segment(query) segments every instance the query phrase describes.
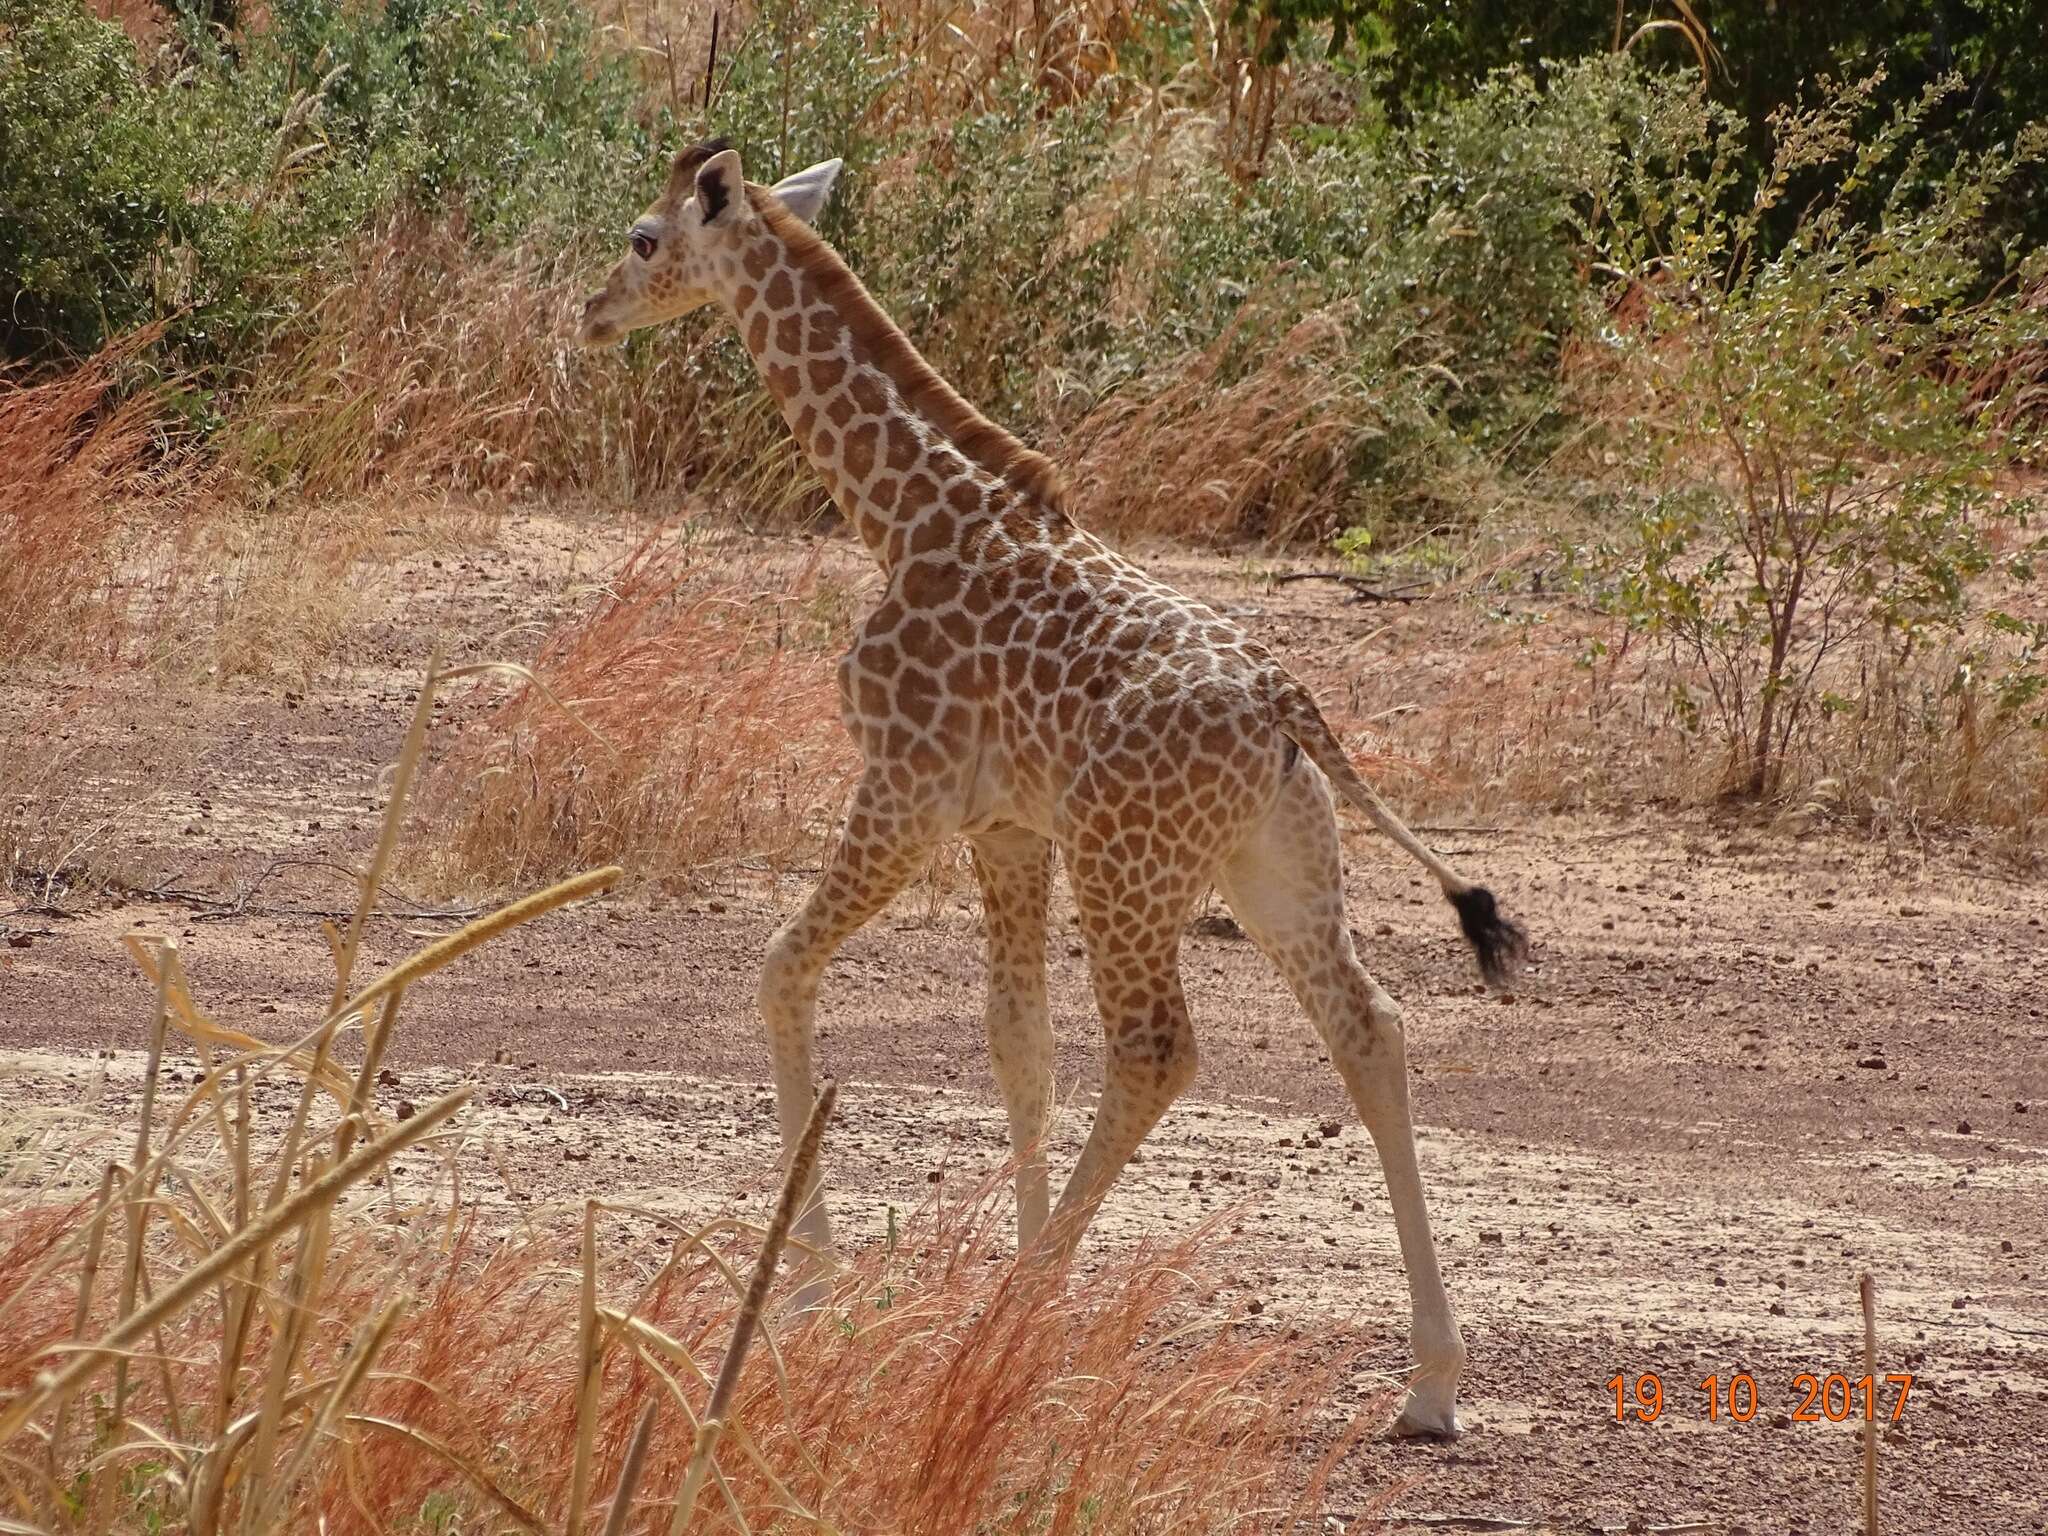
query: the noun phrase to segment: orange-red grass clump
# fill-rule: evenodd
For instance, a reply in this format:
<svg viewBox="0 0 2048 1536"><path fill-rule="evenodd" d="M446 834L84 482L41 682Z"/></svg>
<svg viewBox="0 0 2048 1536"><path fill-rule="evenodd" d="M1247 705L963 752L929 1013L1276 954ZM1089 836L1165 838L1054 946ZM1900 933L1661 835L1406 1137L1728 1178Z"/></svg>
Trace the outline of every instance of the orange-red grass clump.
<svg viewBox="0 0 2048 1536"><path fill-rule="evenodd" d="M114 549L132 497L149 483L157 403L146 393L116 402L116 387L123 367L156 338L152 328L116 341L79 367L32 384L0 375L0 550L0 660L96 649L110 655L123 632L112 588Z"/></svg>
<svg viewBox="0 0 2048 1536"><path fill-rule="evenodd" d="M1221 1253L1205 1235L1138 1249L1059 1289L997 1257L1009 1196L992 1185L962 1204L931 1208L840 1273L831 1308L799 1327L771 1322L773 1344L749 1355L717 1462L689 1529L921 1533L1232 1532L1318 1530L1323 1472L1362 1427L1329 1414L1329 1393L1357 1358L1357 1341L1339 1331L1308 1344L1255 1337L1212 1300ZM360 1323L396 1297L409 1301L328 1448L317 1454L281 1528L353 1536L427 1528L559 1530L568 1499L577 1423L579 1301L573 1233L490 1237L473 1212L451 1236L428 1214L406 1229L379 1223L383 1201L334 1213L335 1240L296 1380L330 1382L361 1336ZM607 1321L592 1476L592 1528L605 1514L631 1427L650 1401L659 1408L628 1531L663 1532L692 1447L692 1425L740 1304L726 1267L744 1273L755 1240L733 1224L703 1246L649 1244L645 1213L621 1212L600 1221L600 1309ZM191 1308L135 1361L128 1417L156 1433L181 1425L190 1451L215 1439L220 1317L212 1300ZM62 1480L103 1456L90 1480L123 1492L86 1499L82 1531L130 1531L182 1518L193 1469L133 1430L117 1439L74 1416ZM0 1319L0 1404L28 1383L43 1350L67 1336L78 1280L76 1265L58 1268ZM8 1294L53 1243L90 1220L89 1206L13 1212L0 1248L0 1294ZM90 1335L107 1325L121 1258L119 1222L110 1230ZM250 1397L268 1368L271 1312L260 1308L241 1373ZM3 1449L39 1465L40 1448L19 1442Z"/></svg>
<svg viewBox="0 0 2048 1536"><path fill-rule="evenodd" d="M685 541L657 536L644 542L603 582L595 606L546 635L531 666L544 687L523 686L481 712L456 750L443 797L446 853L459 870L509 884L597 861L625 858L645 873L678 878L747 856L777 864L813 844L828 829L857 763L840 720L832 658L844 640L846 602L809 567L750 584L700 558Z"/></svg>

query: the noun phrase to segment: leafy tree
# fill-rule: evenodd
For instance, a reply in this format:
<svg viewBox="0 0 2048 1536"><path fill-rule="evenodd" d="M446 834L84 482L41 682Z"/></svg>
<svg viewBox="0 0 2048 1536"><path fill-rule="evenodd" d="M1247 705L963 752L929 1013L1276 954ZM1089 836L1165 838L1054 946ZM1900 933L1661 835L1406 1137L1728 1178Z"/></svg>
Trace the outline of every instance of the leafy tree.
<svg viewBox="0 0 2048 1536"><path fill-rule="evenodd" d="M1915 101L1938 79L1959 76L1962 84L1921 117L1933 171L1947 169L1961 156L2011 145L2028 125L2048 118L2048 44L2039 0L1805 0L1799 5L1762 5L1753 0L1331 0L1239 0L1234 13L1265 36L1268 63L1324 38L1332 56L1352 48L1367 66L1368 90L1389 121L1397 124L1468 94L1494 70L1517 65L1543 84L1557 62L1625 48L1653 67L1703 68L1712 97L1737 112L1752 169L1761 169L1770 151L1770 120L1820 76L1851 80L1884 71L1877 102L1894 107ZM2009 184L1990 213L1992 224L2048 241L2048 176L2030 166ZM1763 233L1782 238L1798 200L1788 200Z"/></svg>
<svg viewBox="0 0 2048 1536"><path fill-rule="evenodd" d="M407 206L461 215L478 241L502 247L537 234L574 243L612 229L621 191L653 158L662 115L643 111L629 61L602 46L596 21L578 0L398 0L376 7L331 0L272 0L266 27L227 38L200 10L181 10L174 64L146 69L121 28L93 17L79 0L0 0L0 282L12 299L0 325L0 356L19 359L83 352L140 323L170 317L169 342L184 363L230 367L289 320L311 276L376 214Z"/></svg>
<svg viewBox="0 0 2048 1536"><path fill-rule="evenodd" d="M1628 623L1665 641L1682 664L1674 690L1687 719L1716 729L1728 748L1730 788L1755 797L1777 789L1790 747L1814 713L1854 702L1831 688L1829 664L1855 643L1881 645L1896 662L1979 621L2026 641L2019 658L2031 665L2043 636L2005 614L1976 612L1976 580L2002 563L2013 582L2031 581L2044 542L2029 534L2033 503L2003 495L2005 474L2026 451L2002 393L1986 398L1980 382L2048 334L2015 290L2048 275L2048 258L2005 250L2014 280L1982 296L1979 252L1987 215L2016 178L2048 150L2048 128L2029 131L2011 151L1970 158L1936 179L1925 172L1924 123L1960 85L1945 81L1891 112L1874 109L1875 82L1865 82L1805 111L1780 115L1772 162L1757 184L1746 185L1726 152L1727 116L1709 113L1704 171L1637 189L1635 214L1619 220L1612 255L1644 308L1635 330L1614 340L1618 400L1606 439L1614 471L1609 540L1573 553L1579 571ZM1766 252L1761 227L1810 173L1834 190L1800 209L1783 244ZM2028 666L1998 680L2000 705L2025 710L2040 696L2041 677ZM1869 194L1881 211L1868 223L1857 217Z"/></svg>

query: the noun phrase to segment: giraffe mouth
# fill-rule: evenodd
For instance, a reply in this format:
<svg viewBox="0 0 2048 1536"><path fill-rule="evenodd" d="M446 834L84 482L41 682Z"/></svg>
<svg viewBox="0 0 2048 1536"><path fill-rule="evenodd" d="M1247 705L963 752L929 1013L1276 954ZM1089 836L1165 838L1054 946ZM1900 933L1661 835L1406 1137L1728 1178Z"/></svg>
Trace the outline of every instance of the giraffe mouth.
<svg viewBox="0 0 2048 1536"><path fill-rule="evenodd" d="M624 336L623 329L607 321L586 316L578 324L574 338L576 346L583 349L601 348L617 342Z"/></svg>
<svg viewBox="0 0 2048 1536"><path fill-rule="evenodd" d="M615 343L623 337L627 329L599 312L608 294L608 290L599 290L586 300L575 331L575 344L580 348L599 348Z"/></svg>

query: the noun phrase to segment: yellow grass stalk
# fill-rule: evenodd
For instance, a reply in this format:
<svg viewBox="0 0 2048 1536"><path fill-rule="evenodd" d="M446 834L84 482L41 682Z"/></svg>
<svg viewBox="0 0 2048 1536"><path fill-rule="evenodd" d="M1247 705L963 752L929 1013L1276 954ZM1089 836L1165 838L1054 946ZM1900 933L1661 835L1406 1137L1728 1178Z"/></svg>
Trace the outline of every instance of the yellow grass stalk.
<svg viewBox="0 0 2048 1536"><path fill-rule="evenodd" d="M10 1441L48 1404L68 1399L110 1359L183 1309L234 1266L303 1223L389 1159L434 1131L468 1102L470 1091L466 1086L444 1096L401 1125L302 1187L290 1200L263 1213L208 1256L183 1273L175 1285L116 1325L98 1344L77 1351L62 1369L44 1372L0 1414L0 1445Z"/></svg>
<svg viewBox="0 0 2048 1536"><path fill-rule="evenodd" d="M662 1384L676 1401L691 1428L692 1442L700 1425L680 1382L638 1338L630 1338L628 1342L636 1360ZM786 1494L786 1486L774 1474L750 1439L735 1425L732 1439L758 1467L770 1488ZM726 1500L733 1522L743 1532L748 1530L744 1512L732 1488L714 1462L708 1474ZM785 1500L785 1507L801 1520L816 1521L791 1494ZM700 1371L695 1372L702 1382L710 1379ZM830 1532L832 1527L820 1524L820 1532Z"/></svg>
<svg viewBox="0 0 2048 1536"><path fill-rule="evenodd" d="M165 1343L160 1327L151 1331L155 1347L151 1357L157 1370L163 1391L170 1442L169 1450L182 1462L187 1439L179 1399L171 1369L172 1356ZM145 1305L153 1299L153 1290L146 1261L140 1273L140 1295Z"/></svg>
<svg viewBox="0 0 2048 1536"><path fill-rule="evenodd" d="M365 1013L370 1004L450 964L473 949L500 934L566 904L601 893L623 876L623 869L611 864L573 876L477 919L409 956L343 1005L334 1017Z"/></svg>
<svg viewBox="0 0 2048 1536"><path fill-rule="evenodd" d="M579 1301L577 1422L569 1506L564 1528L565 1536L580 1536L588 1497L602 1369L603 1342L599 1331L595 1275L595 1221L599 1202L586 1199L583 1219L581 1256L582 1262Z"/></svg>
<svg viewBox="0 0 2048 1536"><path fill-rule="evenodd" d="M74 1345L82 1340L90 1312L102 1251L108 1217L113 1207L116 1183L121 1171L118 1164L109 1163L103 1173L88 1234L70 1336ZM48 1448L48 1463L51 1479L58 1477L62 1467L62 1448L66 1433L68 1404L60 1405L52 1428Z"/></svg>
<svg viewBox="0 0 2048 1536"><path fill-rule="evenodd" d="M691 1230L669 1215L641 1206L605 1201L603 1208L616 1214L633 1215L673 1229L681 1234L665 1263L646 1284L631 1311L637 1311L676 1268L685 1253L695 1248L718 1272L737 1298L744 1299L745 1287L735 1271L708 1241L712 1234L726 1230L767 1240L767 1229L734 1217L719 1218ZM772 1332L763 1335L785 1401L789 1400L791 1391L787 1370ZM814 1253L809 1244L786 1238L785 1247L792 1242L807 1253Z"/></svg>
<svg viewBox="0 0 2048 1536"><path fill-rule="evenodd" d="M419 691L417 706L402 743L395 769L389 802L374 851L360 878L358 902L336 954L336 981L328 1007L331 1015L345 998L362 933L395 848L404 817L404 809L429 727L443 659L443 647L438 637L432 642L426 673Z"/></svg>
<svg viewBox="0 0 2048 1536"><path fill-rule="evenodd" d="M366 1036L364 1057L357 1074L348 1111L336 1129L336 1157L345 1157L359 1134L368 1127L371 1099L388 1042L395 1029L396 1018L405 992L400 988L388 994L378 1023Z"/></svg>
<svg viewBox="0 0 2048 1536"><path fill-rule="evenodd" d="M202 1452L190 1478L190 1493L187 1502L187 1521L189 1536L216 1536L230 1468L259 1423L260 1413L252 1411L229 1423ZM286 1402L287 1412L296 1412L300 1406L332 1387L335 1378L330 1377L299 1385Z"/></svg>
<svg viewBox="0 0 2048 1536"><path fill-rule="evenodd" d="M1863 1428L1863 1536L1878 1536L1877 1435L1875 1406L1867 1403L1869 1410ZM1877 1358L1874 1281L1868 1272L1863 1272L1859 1282L1859 1295L1863 1317L1866 1372L1871 1392L1875 1392L1878 1378L1876 1371Z"/></svg>
<svg viewBox="0 0 2048 1536"><path fill-rule="evenodd" d="M222 1148L230 1148L233 1142L226 1112L218 1094L208 1095L208 1107ZM212 1043L203 1037L193 1037L193 1045L200 1062L204 1077L211 1078L216 1065ZM182 965L173 976L173 986L183 984Z"/></svg>
<svg viewBox="0 0 2048 1536"><path fill-rule="evenodd" d="M128 1220L128 1251L117 1316L123 1320L135 1309L156 1172L149 1157L157 1082L168 1025L171 978L177 952L176 940L166 936L158 945L160 964L155 1005L133 1160L137 1180L125 1192ZM128 1388L127 1360L117 1361L113 1397L112 1418L117 1430L124 1420Z"/></svg>
<svg viewBox="0 0 2048 1536"><path fill-rule="evenodd" d="M686 1367L700 1387L709 1387L712 1382L685 1345L643 1318L600 1308L601 1318L623 1336L639 1360L665 1383L691 1426L693 1436L701 1425L680 1383L662 1364L659 1355ZM826 1531L834 1529L809 1510L780 1476L743 1427L735 1423L720 1435L737 1445L781 1503L800 1518ZM798 1447L806 1468L823 1486L826 1477L806 1448Z"/></svg>
<svg viewBox="0 0 2048 1536"><path fill-rule="evenodd" d="M333 1033L346 1020L366 1014L372 1003L406 989L412 982L447 965L501 933L570 902L599 893L617 881L624 872L617 866L605 866L564 880L476 920L416 952L325 1018L313 1033L293 1047L281 1048L213 1025L191 1007L180 1008L181 989L173 976L172 1003L188 1027L204 1027L215 1040L227 1040L246 1049L249 1054L297 1064L304 1059L308 1085L316 1080L338 1099L345 1111L353 1107L357 1084L326 1061ZM310 1107L310 1086L303 1093L279 1155L269 1204L274 1206L287 1188ZM203 1096L217 1086L211 1077L188 1097L178 1116L181 1124ZM131 942L131 951L153 979L160 973Z"/></svg>
<svg viewBox="0 0 2048 1536"><path fill-rule="evenodd" d="M238 1392L241 1360L247 1344L248 1327L255 1297L255 1274L252 1267L239 1276L231 1274L223 1278L221 1349L215 1400L215 1434L225 1433ZM250 1161L251 1117L247 1075L238 1064L235 1073L237 1111L230 1145L233 1176L233 1217L237 1230L247 1223L250 1215L251 1166Z"/></svg>
<svg viewBox="0 0 2048 1536"><path fill-rule="evenodd" d="M315 1073L313 1047L316 1035L284 1050L252 1035L216 1024L195 1006L179 976L172 976L170 999L176 1027L195 1040L230 1048L245 1056L281 1056L286 1065L319 1078L319 1086L342 1104L346 1104L351 1080L332 1063ZM123 942L149 982L156 984L160 970L139 935L127 935ZM177 1118L182 1121L204 1098L213 1086L211 1079L189 1095Z"/></svg>
<svg viewBox="0 0 2048 1536"><path fill-rule="evenodd" d="M812 1189L822 1138L836 1099L836 1081L828 1078L821 1088L786 1175L775 1213L756 1263L704 1418L700 1425L669 1528L671 1536L682 1536L690 1521L704 1476L709 1467L753 1333L758 1325L779 1258L799 1205Z"/></svg>
<svg viewBox="0 0 2048 1536"><path fill-rule="evenodd" d="M304 1341L313 1301L318 1295L325 1273L331 1228L331 1209L324 1207L313 1212L300 1239L281 1313L275 1324L267 1374L243 1496L241 1528L245 1533L262 1529L255 1521L257 1510L267 1502L264 1497L278 1438L282 1431L285 1404ZM268 1248L258 1250L256 1260L259 1270L264 1267Z"/></svg>
<svg viewBox="0 0 2048 1536"><path fill-rule="evenodd" d="M313 1455L329 1435L335 1422L374 1364L405 1307L403 1298L395 1298L355 1336L346 1364L309 1425L305 1429L284 1470L272 1488L251 1528L263 1534L276 1530L284 1516L284 1508L304 1475Z"/></svg>
<svg viewBox="0 0 2048 1536"><path fill-rule="evenodd" d="M651 1400L644 1409L629 1440L616 1489L602 1532L602 1536L622 1536L631 1510L632 1498L641 1477L645 1453L656 1417L658 1404Z"/></svg>
<svg viewBox="0 0 2048 1536"><path fill-rule="evenodd" d="M270 1188L264 1203L272 1207L284 1198L300 1159L300 1154L318 1083L330 1068L330 1057L334 1035L349 1015L330 1014L321 1024L312 1039L313 1065L303 1078L295 1110L280 1147L275 1156ZM344 1113L349 1105L349 1097L340 1096Z"/></svg>
<svg viewBox="0 0 2048 1536"><path fill-rule="evenodd" d="M622 1317L638 1311L676 1268L685 1253L695 1249L712 1265L738 1298L744 1299L745 1288L734 1270L707 1240L715 1233L728 1230L766 1240L767 1229L734 1217L717 1218L692 1230L673 1217L650 1208L627 1203L605 1202L603 1208L616 1214L636 1216L667 1227L681 1234L665 1263L646 1284L627 1315L600 1309L609 1326L619 1327ZM784 1405L794 1403L788 1369L772 1330L762 1333ZM809 1472L823 1484L826 1475L800 1439L794 1445ZM711 1381L686 1351L680 1357L707 1388ZM814 1258L817 1251L800 1239L786 1238L785 1247L795 1246Z"/></svg>

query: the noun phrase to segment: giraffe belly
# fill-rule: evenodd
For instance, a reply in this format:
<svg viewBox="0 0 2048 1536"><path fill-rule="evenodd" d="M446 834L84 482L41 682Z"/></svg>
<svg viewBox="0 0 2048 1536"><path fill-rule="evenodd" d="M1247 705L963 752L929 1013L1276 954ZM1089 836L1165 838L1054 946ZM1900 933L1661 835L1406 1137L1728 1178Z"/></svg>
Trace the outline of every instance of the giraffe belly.
<svg viewBox="0 0 2048 1536"><path fill-rule="evenodd" d="M1054 833L1054 796L1049 780L1053 777L1050 764L1028 745L1006 746L1002 730L991 730L984 736L966 785L961 833L967 836L999 826L1019 826L1048 837Z"/></svg>

